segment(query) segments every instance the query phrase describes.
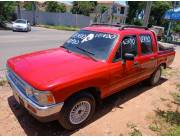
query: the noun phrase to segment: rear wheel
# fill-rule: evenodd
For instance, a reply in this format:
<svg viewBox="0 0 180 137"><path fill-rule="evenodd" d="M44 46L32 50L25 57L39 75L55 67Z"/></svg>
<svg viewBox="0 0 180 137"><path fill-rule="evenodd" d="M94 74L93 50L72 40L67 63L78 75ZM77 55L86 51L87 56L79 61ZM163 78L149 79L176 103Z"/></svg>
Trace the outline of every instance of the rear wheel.
<svg viewBox="0 0 180 137"><path fill-rule="evenodd" d="M157 67L159 68L157 69L156 70L151 76L149 80L150 85L153 85L151 86L158 84L161 77L161 70L162 72L161 67Z"/></svg>
<svg viewBox="0 0 180 137"><path fill-rule="evenodd" d="M62 126L66 129L70 130L74 130L79 128L86 124L92 116L94 114L95 110L95 106L96 104L95 99L92 94L88 93L82 93L75 95L68 100L63 107L60 113L59 121Z"/></svg>

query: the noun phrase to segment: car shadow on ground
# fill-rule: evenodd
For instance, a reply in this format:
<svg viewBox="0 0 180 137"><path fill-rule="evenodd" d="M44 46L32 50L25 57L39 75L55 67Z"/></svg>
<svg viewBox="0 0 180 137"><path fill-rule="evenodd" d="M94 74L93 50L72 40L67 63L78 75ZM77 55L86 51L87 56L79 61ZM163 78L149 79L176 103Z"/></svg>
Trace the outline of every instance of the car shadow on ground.
<svg viewBox="0 0 180 137"><path fill-rule="evenodd" d="M70 135L78 131L70 131L66 130L62 127L60 125L57 121L50 122L46 123L42 123L38 121L29 114L24 108L19 105L18 104L13 96L10 96L8 99L9 106L16 117L21 126L24 130L24 132L28 135L53 135ZM112 95L109 97L103 100L102 104L97 109L95 114L91 120L86 126L91 123L102 117L113 110L113 108L124 109L121 105L126 102L130 100L152 88L154 87L152 86L146 86L142 83L140 83L123 90L122 91ZM159 85L163 84L163 83L168 80L164 78L161 78Z"/></svg>

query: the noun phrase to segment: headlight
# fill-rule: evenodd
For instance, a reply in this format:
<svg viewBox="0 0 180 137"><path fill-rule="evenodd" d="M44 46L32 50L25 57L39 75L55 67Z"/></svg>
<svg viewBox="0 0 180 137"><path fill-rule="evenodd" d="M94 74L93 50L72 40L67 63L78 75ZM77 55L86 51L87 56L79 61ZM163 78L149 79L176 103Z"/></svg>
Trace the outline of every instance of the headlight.
<svg viewBox="0 0 180 137"><path fill-rule="evenodd" d="M55 104L55 100L54 97L51 92L47 91L34 91L33 94L38 103L42 105L48 105Z"/></svg>
<svg viewBox="0 0 180 137"><path fill-rule="evenodd" d="M28 96L36 102L41 105L48 105L55 104L55 100L54 97L51 92L47 91L40 91L30 88L26 88L26 95Z"/></svg>

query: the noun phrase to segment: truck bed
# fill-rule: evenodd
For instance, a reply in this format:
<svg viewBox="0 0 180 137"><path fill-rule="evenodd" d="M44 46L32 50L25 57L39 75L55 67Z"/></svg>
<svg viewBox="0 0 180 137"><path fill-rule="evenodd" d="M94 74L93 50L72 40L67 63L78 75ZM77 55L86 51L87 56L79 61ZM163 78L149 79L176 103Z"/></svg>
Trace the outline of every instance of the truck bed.
<svg viewBox="0 0 180 137"><path fill-rule="evenodd" d="M159 42L158 43L158 50L159 48L158 55L158 64L161 64L162 62L166 62L166 67L167 67L172 64L173 61L175 56L175 50L173 46L174 45L171 45L167 44L169 45Z"/></svg>

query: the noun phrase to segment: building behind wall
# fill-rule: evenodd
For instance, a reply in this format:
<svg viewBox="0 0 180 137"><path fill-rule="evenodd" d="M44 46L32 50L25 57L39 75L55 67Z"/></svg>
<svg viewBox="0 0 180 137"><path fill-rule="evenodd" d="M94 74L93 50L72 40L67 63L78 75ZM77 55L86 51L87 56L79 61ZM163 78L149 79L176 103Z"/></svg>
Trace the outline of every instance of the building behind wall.
<svg viewBox="0 0 180 137"><path fill-rule="evenodd" d="M98 5L97 4L97 8L101 8L99 7L103 6L107 7L107 10L103 13L101 15L100 10L101 9L97 9L96 12L96 13L91 14L91 16L95 18L96 15L97 20L94 22L103 23L108 23L121 24L125 24L125 22L127 17L128 11L128 7L129 7L126 2L121 2L105 1L97 1ZM113 19L112 17L113 14Z"/></svg>

